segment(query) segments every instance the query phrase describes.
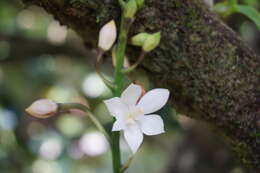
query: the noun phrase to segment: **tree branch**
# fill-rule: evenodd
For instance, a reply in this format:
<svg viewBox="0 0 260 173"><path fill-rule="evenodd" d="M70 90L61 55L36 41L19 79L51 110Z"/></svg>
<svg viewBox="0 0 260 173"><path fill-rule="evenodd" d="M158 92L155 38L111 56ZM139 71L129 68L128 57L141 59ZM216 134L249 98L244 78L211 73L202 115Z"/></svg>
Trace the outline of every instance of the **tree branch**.
<svg viewBox="0 0 260 173"><path fill-rule="evenodd" d="M209 12L205 5L199 0L191 0L187 1L179 0L146 0L146 5L140 12L134 24L133 33L137 33L141 31L155 32L156 31L162 31L162 40L160 46L156 50L149 54L142 64L143 68L148 71L152 81L158 86L170 89L172 94L171 99L171 103L178 111L187 115L193 118L206 121L217 127L223 134L243 163L249 168L250 172L260 172L260 138L258 134L260 133L260 93L259 83L260 69L260 58L245 45L237 35L213 14ZM75 1L41 0L22 0L26 3L41 6L63 24L64 24L76 30L86 43L95 44L98 31L103 24L113 18L118 20L120 11L116 0L95 0ZM136 49L131 49L132 54L137 53Z"/></svg>
<svg viewBox="0 0 260 173"><path fill-rule="evenodd" d="M1 64L7 63L22 62L25 60L31 59L43 54L60 55L67 55L75 57L85 57L92 56L84 48L80 47L76 47L73 45L78 45L80 44L75 44L67 43L60 45L53 45L48 42L43 40L29 39L21 36L15 35L9 35L1 34L0 32L0 41L6 41L9 46L8 56L1 60L0 61Z"/></svg>

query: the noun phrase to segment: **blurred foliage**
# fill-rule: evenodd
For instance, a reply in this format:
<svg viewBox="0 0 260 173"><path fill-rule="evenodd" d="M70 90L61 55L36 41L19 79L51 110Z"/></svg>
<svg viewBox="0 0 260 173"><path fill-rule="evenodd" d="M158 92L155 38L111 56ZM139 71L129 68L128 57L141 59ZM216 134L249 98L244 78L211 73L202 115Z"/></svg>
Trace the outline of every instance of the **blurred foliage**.
<svg viewBox="0 0 260 173"><path fill-rule="evenodd" d="M260 2L257 0L244 0L240 3L242 3L241 5L238 0L225 0L227 1L220 2L215 5L213 9L215 12L219 13L223 16L226 17L234 13L240 13L246 16L255 23L259 30L260 30L260 12L258 11Z"/></svg>

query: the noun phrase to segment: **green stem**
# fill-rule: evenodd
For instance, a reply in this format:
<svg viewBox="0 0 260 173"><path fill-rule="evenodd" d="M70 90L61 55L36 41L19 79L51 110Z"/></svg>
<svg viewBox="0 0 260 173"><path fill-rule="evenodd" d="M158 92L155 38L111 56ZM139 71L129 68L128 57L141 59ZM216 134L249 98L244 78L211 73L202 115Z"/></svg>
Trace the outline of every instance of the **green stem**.
<svg viewBox="0 0 260 173"><path fill-rule="evenodd" d="M132 23L130 19L127 19L123 17L121 18L120 31L118 42L116 49L116 59L115 76L114 74L116 88L115 88L114 92L114 96L119 97L121 94L123 87L124 83L123 82L123 77L124 77L122 72L124 60L125 52L127 41L127 36L131 23ZM119 140L120 136L120 132L112 132L111 136L112 142L112 146L111 144L112 150L113 169L114 173L120 173L121 167L121 163L120 144Z"/></svg>
<svg viewBox="0 0 260 173"><path fill-rule="evenodd" d="M102 132L110 143L111 143L111 141L110 137L106 131L103 126L99 121L93 114L89 108L81 104L77 103L59 103L59 109L61 112L65 112L72 109L78 109L86 113L87 113L87 115L97 128L100 132Z"/></svg>
<svg viewBox="0 0 260 173"><path fill-rule="evenodd" d="M112 132L111 137L111 144L112 154L113 170L114 173L120 173L121 166L121 162L120 147L119 139L120 135L120 132L116 131L118 132Z"/></svg>
<svg viewBox="0 0 260 173"><path fill-rule="evenodd" d="M114 96L120 96L121 92L122 92L123 84L123 75L122 71L124 60L125 52L127 41L127 35L130 25L130 20L127 21L127 19L122 18L121 22L119 39L118 42L116 49L116 60L115 75L115 79L116 89L114 94L116 95Z"/></svg>

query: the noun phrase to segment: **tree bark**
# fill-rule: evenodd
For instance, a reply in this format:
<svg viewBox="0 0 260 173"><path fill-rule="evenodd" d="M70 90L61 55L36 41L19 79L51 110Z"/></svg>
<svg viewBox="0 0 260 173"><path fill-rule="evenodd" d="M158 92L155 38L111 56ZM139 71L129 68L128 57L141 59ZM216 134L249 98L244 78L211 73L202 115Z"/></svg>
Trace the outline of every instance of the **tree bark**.
<svg viewBox="0 0 260 173"><path fill-rule="evenodd" d="M84 57L91 56L90 52L85 50L83 46L79 47L74 46L80 44L76 42L71 43L67 43L62 45L53 45L46 41L34 39L29 39L21 36L15 35L8 35L0 34L0 41L7 41L9 44L9 49L8 53L5 58L0 56L0 64L4 64L19 63L23 62L26 60L32 59L36 57L37 56L44 54L59 55L66 55L76 57Z"/></svg>
<svg viewBox="0 0 260 173"><path fill-rule="evenodd" d="M185 114L193 118L203 120L210 123L218 129L228 142L237 155L250 172L260 173L260 93L259 81L260 73L260 58L242 42L238 35L225 25L216 15L212 14L200 0L146 0L145 6L138 14L132 29L132 34L144 31L153 32L158 31L162 31L162 38L160 46L148 55L142 64L142 68L149 72L148 74L156 86L167 88L171 90L171 103L178 112ZM68 26L75 30L82 38L85 42L87 46L96 45L98 31L104 23L112 19L119 21L120 9L116 0L22 0L29 5L34 4L42 7L48 12L52 14L60 23ZM134 54L140 50L133 48L130 52Z"/></svg>

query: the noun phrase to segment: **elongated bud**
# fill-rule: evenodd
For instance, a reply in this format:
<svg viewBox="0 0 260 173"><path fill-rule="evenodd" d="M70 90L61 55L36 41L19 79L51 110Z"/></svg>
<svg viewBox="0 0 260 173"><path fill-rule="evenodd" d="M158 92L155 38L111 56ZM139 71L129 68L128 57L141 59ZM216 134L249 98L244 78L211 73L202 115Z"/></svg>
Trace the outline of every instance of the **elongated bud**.
<svg viewBox="0 0 260 173"><path fill-rule="evenodd" d="M145 41L142 48L144 50L142 51L149 52L154 49L158 46L160 42L161 36L160 32L158 32L153 34L152 34L148 36L148 37Z"/></svg>
<svg viewBox="0 0 260 173"><path fill-rule="evenodd" d="M138 9L139 9L143 7L144 3L145 0L136 0L137 5Z"/></svg>
<svg viewBox="0 0 260 173"><path fill-rule="evenodd" d="M113 45L115 41L117 36L117 32L116 27L114 20L113 20L109 22L102 27L100 31L99 36L98 47L105 51L108 51Z"/></svg>
<svg viewBox="0 0 260 173"><path fill-rule="evenodd" d="M54 115L58 112L58 104L51 100L47 99L41 99L32 103L26 110L26 112L35 117L40 118L46 118L50 117Z"/></svg>
<svg viewBox="0 0 260 173"><path fill-rule="evenodd" d="M131 20L134 16L137 10L137 5L136 0L130 0L126 3L124 11L124 17L127 18L131 18Z"/></svg>
<svg viewBox="0 0 260 173"><path fill-rule="evenodd" d="M147 33L140 33L136 35L131 38L131 41L132 45L137 46L141 46L142 47L146 39L148 38L149 34Z"/></svg>

